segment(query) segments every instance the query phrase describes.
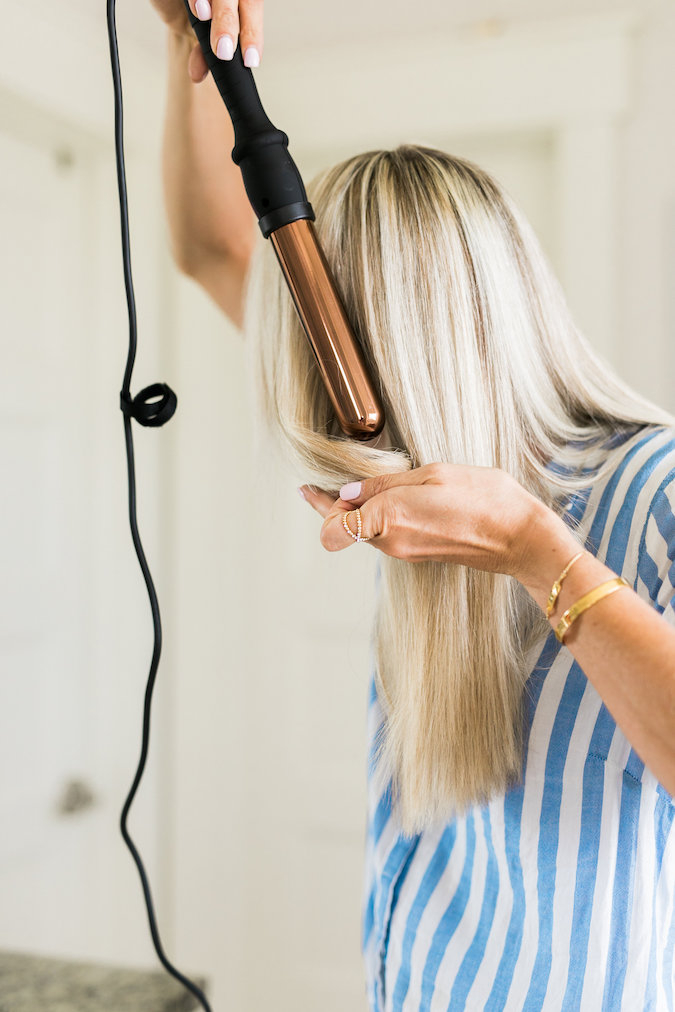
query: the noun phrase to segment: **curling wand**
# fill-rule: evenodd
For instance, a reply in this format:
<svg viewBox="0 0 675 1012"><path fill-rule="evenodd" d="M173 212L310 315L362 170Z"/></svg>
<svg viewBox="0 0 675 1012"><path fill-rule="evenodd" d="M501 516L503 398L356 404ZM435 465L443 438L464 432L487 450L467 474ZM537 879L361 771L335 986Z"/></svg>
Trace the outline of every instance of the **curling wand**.
<svg viewBox="0 0 675 1012"><path fill-rule="evenodd" d="M198 39L209 69L231 117L235 138L232 159L240 167L245 188L263 236L270 239L341 428L350 437L363 440L376 436L384 426L384 415L381 403L367 371L363 354L348 319L333 276L314 229L315 214L307 198L302 178L288 151L288 135L273 126L262 106L251 70L244 66L239 43L231 61L220 60L213 51L210 42L210 23L196 18L184 0L191 25Z"/></svg>

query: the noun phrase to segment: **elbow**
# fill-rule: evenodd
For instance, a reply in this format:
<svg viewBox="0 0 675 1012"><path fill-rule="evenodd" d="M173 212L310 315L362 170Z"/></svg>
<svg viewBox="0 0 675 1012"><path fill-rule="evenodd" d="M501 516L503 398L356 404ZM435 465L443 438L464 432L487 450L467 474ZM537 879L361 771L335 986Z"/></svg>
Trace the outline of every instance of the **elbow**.
<svg viewBox="0 0 675 1012"><path fill-rule="evenodd" d="M178 241L174 239L170 245L170 251L171 257L176 267L182 274L197 281L200 271L200 263L203 262L203 257L197 249L191 244Z"/></svg>
<svg viewBox="0 0 675 1012"><path fill-rule="evenodd" d="M195 282L213 301L240 331L243 331L245 291L249 263L247 258L240 258L230 254L217 253L207 248L186 247L175 244L172 248L172 256L177 267L181 273Z"/></svg>

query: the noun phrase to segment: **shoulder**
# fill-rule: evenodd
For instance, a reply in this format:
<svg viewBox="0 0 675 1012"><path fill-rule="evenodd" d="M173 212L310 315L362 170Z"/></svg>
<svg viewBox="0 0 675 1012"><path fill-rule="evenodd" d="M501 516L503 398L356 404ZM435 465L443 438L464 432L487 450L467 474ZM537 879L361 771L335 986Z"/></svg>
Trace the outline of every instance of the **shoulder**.
<svg viewBox="0 0 675 1012"><path fill-rule="evenodd" d="M622 459L627 477L623 484L623 509L626 515L625 521L630 524L637 549L635 560L634 583L635 590L667 618L675 623L675 427L647 426L630 440Z"/></svg>
<svg viewBox="0 0 675 1012"><path fill-rule="evenodd" d="M615 432L603 447L601 471L591 485L583 520L586 547L599 557L614 571L623 575L633 583L655 510L664 495L675 504L675 427L651 424ZM656 545L655 549L660 570L665 565L669 546Z"/></svg>
<svg viewBox="0 0 675 1012"><path fill-rule="evenodd" d="M675 426L651 425L641 427L626 438L618 440L610 450L615 462L609 482L613 497L622 502L624 509L636 513L636 519L640 517L645 521L651 512L656 500L670 489L675 481Z"/></svg>

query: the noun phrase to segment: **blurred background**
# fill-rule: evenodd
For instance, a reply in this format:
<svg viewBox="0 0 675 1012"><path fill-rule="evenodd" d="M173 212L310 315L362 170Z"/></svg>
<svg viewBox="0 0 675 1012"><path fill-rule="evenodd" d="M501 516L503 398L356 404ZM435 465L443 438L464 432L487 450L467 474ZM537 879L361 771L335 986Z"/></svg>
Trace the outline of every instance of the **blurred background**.
<svg viewBox="0 0 675 1012"><path fill-rule="evenodd" d="M165 640L157 693L150 767L130 823L147 861L167 950L185 969L208 976L215 1009L342 1012L367 1008L359 948L365 812L366 716L375 553L360 549L329 557L318 545L319 520L296 495L296 480L256 447L241 337L199 289L176 271L169 257L162 199L160 151L165 85L165 30L144 0L118 0L132 241L141 338L132 391L158 379L171 383L180 398L177 416L165 430L135 428L140 526L162 606ZM103 0L63 0L30 8L1 0L0 67L1 458L2 462L0 656L0 948L140 967L156 966L135 870L118 834L117 818L139 755L143 691L153 643L150 611L128 532L122 415L117 408L127 344L113 142L113 101ZM291 139L290 149L304 176L360 150L409 141L434 145L473 159L496 175L530 216L590 343L639 391L675 411L675 6L671 0L497 0L352 0L336 5L287 0L267 6L265 58L255 75L268 115Z"/></svg>

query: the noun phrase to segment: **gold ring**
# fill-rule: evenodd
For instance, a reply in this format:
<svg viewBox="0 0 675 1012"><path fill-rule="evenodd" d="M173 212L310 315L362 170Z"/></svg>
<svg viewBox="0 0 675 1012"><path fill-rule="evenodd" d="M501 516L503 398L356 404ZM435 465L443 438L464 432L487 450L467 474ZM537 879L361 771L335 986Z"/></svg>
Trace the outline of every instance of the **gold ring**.
<svg viewBox="0 0 675 1012"><path fill-rule="evenodd" d="M362 536L362 519L360 509L356 508L355 510L344 513L342 519L343 527L353 540L359 542L367 542L371 539ZM357 533L355 534L351 529L348 522L348 518L351 512L355 513L357 524Z"/></svg>

